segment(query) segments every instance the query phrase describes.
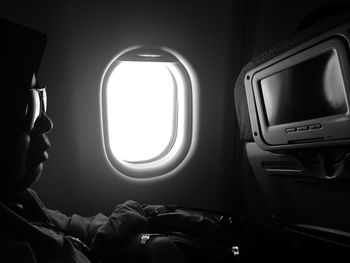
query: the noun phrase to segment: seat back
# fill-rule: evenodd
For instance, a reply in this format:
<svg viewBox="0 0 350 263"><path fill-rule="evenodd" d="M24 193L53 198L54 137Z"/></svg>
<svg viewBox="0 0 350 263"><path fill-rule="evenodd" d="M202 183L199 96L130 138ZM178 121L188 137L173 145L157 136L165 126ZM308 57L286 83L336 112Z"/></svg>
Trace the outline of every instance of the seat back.
<svg viewBox="0 0 350 263"><path fill-rule="evenodd" d="M350 247L350 207L348 203L350 199L350 130L348 114L349 110L349 97L350 91L348 65L350 19L348 14L338 16L326 19L299 33L289 40L268 50L248 63L242 70L236 82L235 89L236 110L242 138L245 142L245 146L248 159L264 197L264 201L272 220L277 227L290 232L296 233L316 239L328 241ZM268 107L281 97L285 98L280 105L280 111L287 108L290 112L292 108L286 104L295 104L296 108L303 98L294 94L299 90L292 85L303 81L293 79L301 76L295 71L271 85L282 90L282 94L277 95L276 90L270 92L270 100L266 102L261 86L261 81L265 78L287 71L294 66L301 64L327 52L334 49L338 57L342 79L347 110L344 114L345 125L340 124L340 113L333 113L328 116L317 116L308 123L308 119L298 122L293 119L288 125L279 123L271 128ZM334 103L335 90L334 85L326 82L339 82L339 78L330 77L327 71L331 62L327 61L322 71L322 81L315 81L315 85L333 85L328 91L322 90L329 93L327 98ZM314 107L310 103L309 107L302 106L296 114L303 114ZM317 88L306 84L305 89L313 88L314 96L318 99ZM289 96L283 96L284 88L289 85ZM311 73L318 64L312 63L313 67L309 67ZM269 132L281 129L277 135ZM339 47L331 41L340 41ZM317 131L312 130L317 123ZM319 111L324 106L317 106ZM311 82L320 76L316 75ZM289 101L294 98L300 101ZM314 120L320 121L314 124ZM308 68L304 65L303 70ZM330 125L333 130L329 131ZM304 76L308 75L303 71Z"/></svg>

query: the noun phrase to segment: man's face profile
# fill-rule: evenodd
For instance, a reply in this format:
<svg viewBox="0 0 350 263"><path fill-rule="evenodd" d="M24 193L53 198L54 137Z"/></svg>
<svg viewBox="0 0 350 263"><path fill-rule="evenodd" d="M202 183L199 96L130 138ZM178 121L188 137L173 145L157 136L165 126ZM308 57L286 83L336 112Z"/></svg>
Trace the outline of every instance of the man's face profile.
<svg viewBox="0 0 350 263"><path fill-rule="evenodd" d="M24 189L28 187L36 181L40 176L43 169L43 163L48 157L47 151L50 147L50 143L46 135L53 127L51 119L45 114L46 102L46 93L45 89L39 87L39 86L34 73L32 80L32 82L29 89L23 89L23 93L25 99L20 101L25 104L18 107L22 109L16 119L17 125L13 125L15 130L11 137L13 137L14 143L7 146L13 148L8 151L10 154L9 159L10 159L7 178L5 184L13 191Z"/></svg>
<svg viewBox="0 0 350 263"><path fill-rule="evenodd" d="M45 134L49 132L52 128L52 123L50 119L46 114L46 91L40 87L36 77L39 67L46 42L46 36L39 32L28 27L16 24L4 19L0 19L0 31L2 35L2 39L0 43L0 93L3 101L0 105L1 120L0 136L1 140L0 155L0 185L4 194L10 194L28 187L32 184L39 178L43 168L43 163L48 157L46 150L51 146Z"/></svg>
<svg viewBox="0 0 350 263"><path fill-rule="evenodd" d="M47 160L48 156L47 150L50 148L50 143L46 135L52 129L53 125L51 119L46 114L46 89L39 87L39 86L34 73L29 93L28 100L26 104L25 111L26 115L24 121L28 124L27 118L29 117L31 124L22 131L20 136L21 146L26 153L24 175L22 182L29 186L33 183L40 177L43 167L43 162Z"/></svg>

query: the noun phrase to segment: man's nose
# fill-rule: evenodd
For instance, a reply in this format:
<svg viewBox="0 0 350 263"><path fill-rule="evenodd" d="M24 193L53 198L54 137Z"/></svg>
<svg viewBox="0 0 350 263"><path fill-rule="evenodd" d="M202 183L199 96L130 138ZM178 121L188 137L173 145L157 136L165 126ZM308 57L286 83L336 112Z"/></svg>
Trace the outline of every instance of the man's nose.
<svg viewBox="0 0 350 263"><path fill-rule="evenodd" d="M48 116L43 110L40 115L36 121L35 126L35 128L36 132L45 134L50 132L51 131L53 127L53 123L49 116Z"/></svg>

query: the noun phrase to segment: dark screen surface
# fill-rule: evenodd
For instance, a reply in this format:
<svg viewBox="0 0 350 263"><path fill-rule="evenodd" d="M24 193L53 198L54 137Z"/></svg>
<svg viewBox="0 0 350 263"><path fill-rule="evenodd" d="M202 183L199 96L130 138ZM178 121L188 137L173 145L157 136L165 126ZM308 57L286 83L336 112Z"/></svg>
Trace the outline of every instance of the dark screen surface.
<svg viewBox="0 0 350 263"><path fill-rule="evenodd" d="M339 114L346 113L348 109L346 98L345 89L339 60L335 50L330 50L319 55L276 73L266 78L260 80L260 87L263 98L263 102L268 123L271 126L312 119Z"/></svg>

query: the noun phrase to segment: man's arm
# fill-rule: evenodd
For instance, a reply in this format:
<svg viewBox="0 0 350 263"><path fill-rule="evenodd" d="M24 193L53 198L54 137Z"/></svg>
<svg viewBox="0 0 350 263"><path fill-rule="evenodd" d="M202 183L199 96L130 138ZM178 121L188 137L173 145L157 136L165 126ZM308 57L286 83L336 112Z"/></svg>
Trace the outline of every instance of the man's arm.
<svg viewBox="0 0 350 263"><path fill-rule="evenodd" d="M78 238L87 245L91 245L93 239L99 227L108 222L108 217L100 213L94 216L90 217L83 217L79 215L75 214L71 216L66 215L57 210L53 210L44 208L44 210L51 222L58 228L62 230L66 234Z"/></svg>
<svg viewBox="0 0 350 263"><path fill-rule="evenodd" d="M105 250L108 247L113 246L114 249L121 245L125 239L129 237L130 234L139 233L143 233L147 231L147 222L142 208L136 201L127 201L124 203L116 206L112 214L108 217L100 213L95 216L89 217L85 217L75 214L70 217L56 210L44 208L45 212L53 224L60 229L67 235L70 235L78 238L86 244L93 247L98 250L101 249Z"/></svg>

